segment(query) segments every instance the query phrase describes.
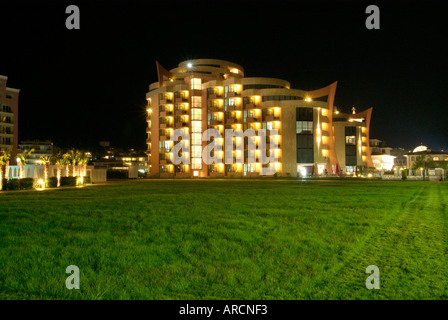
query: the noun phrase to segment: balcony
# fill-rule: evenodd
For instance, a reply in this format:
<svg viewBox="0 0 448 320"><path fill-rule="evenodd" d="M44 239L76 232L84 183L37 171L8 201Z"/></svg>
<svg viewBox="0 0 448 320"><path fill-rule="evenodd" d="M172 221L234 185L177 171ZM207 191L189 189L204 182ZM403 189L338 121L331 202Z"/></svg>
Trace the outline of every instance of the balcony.
<svg viewBox="0 0 448 320"><path fill-rule="evenodd" d="M178 98L175 98L174 102L177 103L181 103L188 102L188 98L180 97L176 97Z"/></svg>
<svg viewBox="0 0 448 320"><path fill-rule="evenodd" d="M210 121L209 125L213 126L222 124L222 121L218 120L213 120L214 119L210 120Z"/></svg>
<svg viewBox="0 0 448 320"><path fill-rule="evenodd" d="M209 113L217 112L221 112L221 109L218 107L209 107L208 110Z"/></svg>
<svg viewBox="0 0 448 320"><path fill-rule="evenodd" d="M171 111L160 111L160 117L172 116L173 114L173 112Z"/></svg>
<svg viewBox="0 0 448 320"><path fill-rule="evenodd" d="M146 142L147 144L151 143L151 139L149 138L145 140L147 141Z"/></svg>
<svg viewBox="0 0 448 320"><path fill-rule="evenodd" d="M238 123L238 119L236 118L229 118L226 120L226 124L229 125L231 125L237 123Z"/></svg>
<svg viewBox="0 0 448 320"><path fill-rule="evenodd" d="M166 148L162 147L164 148L160 148L159 153L167 153L167 152Z"/></svg>
<svg viewBox="0 0 448 320"><path fill-rule="evenodd" d="M227 92L227 98L238 97L242 96L241 95L240 93L234 92Z"/></svg>
<svg viewBox="0 0 448 320"><path fill-rule="evenodd" d="M184 127L188 127L188 123L186 122L177 122L175 125L175 127L176 129Z"/></svg>
<svg viewBox="0 0 448 320"><path fill-rule="evenodd" d="M252 117L247 117L246 119L246 123L259 122L257 119L258 118Z"/></svg>
<svg viewBox="0 0 448 320"><path fill-rule="evenodd" d="M166 159L160 159L159 162L160 165L166 165L171 164L171 161Z"/></svg>
<svg viewBox="0 0 448 320"><path fill-rule="evenodd" d="M173 99L171 98L164 98L166 99L161 99L160 102L160 104L169 104L173 103Z"/></svg>
<svg viewBox="0 0 448 320"><path fill-rule="evenodd" d="M170 135L163 135L161 136L160 136L159 140L162 141L169 141L170 139Z"/></svg>
<svg viewBox="0 0 448 320"><path fill-rule="evenodd" d="M241 107L239 106L234 105L231 105L227 106L227 111L230 111L241 110Z"/></svg>
<svg viewBox="0 0 448 320"><path fill-rule="evenodd" d="M246 103L245 105L245 109L253 109L259 107L257 106L253 103Z"/></svg>
<svg viewBox="0 0 448 320"><path fill-rule="evenodd" d="M151 128L149 127L146 128L146 133L150 133L151 132Z"/></svg>
<svg viewBox="0 0 448 320"><path fill-rule="evenodd" d="M174 113L175 116L184 115L188 114L188 111L186 110L175 110Z"/></svg>
<svg viewBox="0 0 448 320"><path fill-rule="evenodd" d="M173 123L171 122L168 123L168 122L164 123L160 123L160 129L171 128L173 127Z"/></svg>
<svg viewBox="0 0 448 320"><path fill-rule="evenodd" d="M266 120L264 120L268 122L275 121L279 121L280 119L280 117L278 116L270 115L266 115Z"/></svg>
<svg viewBox="0 0 448 320"><path fill-rule="evenodd" d="M213 94L209 94L208 97L210 99L222 99L222 94L212 93Z"/></svg>

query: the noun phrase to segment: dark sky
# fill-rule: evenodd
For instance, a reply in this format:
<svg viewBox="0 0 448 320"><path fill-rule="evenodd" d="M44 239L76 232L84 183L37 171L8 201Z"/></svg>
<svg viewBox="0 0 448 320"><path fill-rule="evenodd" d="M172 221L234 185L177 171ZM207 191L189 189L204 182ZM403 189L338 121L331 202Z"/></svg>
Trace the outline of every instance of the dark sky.
<svg viewBox="0 0 448 320"><path fill-rule="evenodd" d="M175 68L180 61L195 58L214 58L232 61L244 66L246 76L263 76L287 79L295 89L311 90L325 86L337 80L336 104L345 113L354 105L358 111L374 107L370 137L384 140L391 146L409 149L421 143L436 149L448 150L447 111L447 32L446 11L442 1L436 2L395 1L391 4L386 2L338 1L269 1L162 1L91 1L86 2L42 1L1 1L0 8L2 43L0 53L0 74L8 76L8 86L22 89L19 104L19 139L49 139L61 146L87 147L109 139L114 146L126 148L146 148L145 120L144 116L145 94L150 83L157 81L155 60L168 69ZM65 29L65 7L70 4L78 5L81 12L81 30ZM381 11L381 30L366 30L366 6L377 3Z"/></svg>

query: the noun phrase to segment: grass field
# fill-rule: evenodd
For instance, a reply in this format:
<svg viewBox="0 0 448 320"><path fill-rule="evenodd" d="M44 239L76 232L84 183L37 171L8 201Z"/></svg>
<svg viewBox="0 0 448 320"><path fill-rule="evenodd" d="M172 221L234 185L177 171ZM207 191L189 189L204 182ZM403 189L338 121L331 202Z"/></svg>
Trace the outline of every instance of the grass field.
<svg viewBox="0 0 448 320"><path fill-rule="evenodd" d="M0 299L398 299L448 299L448 218L447 214L448 184L436 182L328 181L278 181L187 180L175 181L146 180L50 191L9 192L0 194ZM80 290L68 290L65 286L67 265L77 265L81 272ZM368 291L365 286L367 275L365 271L368 265L377 265L380 270L381 289Z"/></svg>

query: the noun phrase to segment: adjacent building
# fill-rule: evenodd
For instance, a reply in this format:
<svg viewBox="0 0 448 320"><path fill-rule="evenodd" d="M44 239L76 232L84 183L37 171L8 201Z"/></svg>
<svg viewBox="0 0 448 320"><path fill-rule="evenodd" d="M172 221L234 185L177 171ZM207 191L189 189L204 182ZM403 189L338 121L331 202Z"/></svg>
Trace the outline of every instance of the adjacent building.
<svg viewBox="0 0 448 320"><path fill-rule="evenodd" d="M18 101L20 90L15 88L7 87L7 83L8 77L0 75L0 151L10 148L12 149L13 155L17 154L18 144Z"/></svg>
<svg viewBox="0 0 448 320"><path fill-rule="evenodd" d="M431 159L437 167L438 167L442 166L448 162L448 153L443 151L437 151L422 145L415 148L411 151L405 154L405 156L407 160L407 168L410 169L414 168L415 162L416 162L418 157L422 155L425 155Z"/></svg>
<svg viewBox="0 0 448 320"><path fill-rule="evenodd" d="M27 161L28 164L42 164L42 157L51 157L53 154L53 142L48 140L40 141L42 140L28 140L26 141L21 141L18 147L20 153L21 152L26 151L34 149L34 151L28 156Z"/></svg>
<svg viewBox="0 0 448 320"><path fill-rule="evenodd" d="M182 62L175 68L168 71L157 62L158 82L152 83L147 94L147 135L149 175L155 177L195 177L258 176L262 168L269 167L274 168L278 176L336 175L361 172L373 166L370 152L369 133L372 108L356 113L344 114L336 110L334 104L337 82L316 90L308 91L291 88L288 81L280 79L260 77L246 77L242 66L227 61L211 59L196 59ZM250 151L245 143L244 156L244 163L237 163L238 150L233 149L233 164L225 164L223 151L213 155L219 159L218 163L207 165L202 161L202 150L210 142L202 141L202 132L211 128L216 129L224 136L225 129L241 130L252 129L267 129L267 145L272 139L279 144L277 149L268 151L268 156L274 153L277 158L275 163L264 164L260 163L260 136L254 138L256 163L247 162ZM172 147L179 142L190 147L189 164L173 164ZM189 134L189 140L180 142L171 140L171 133L176 129L180 129ZM222 146L222 151L226 148L224 138L214 142ZM268 134L271 129L277 129L277 135Z"/></svg>

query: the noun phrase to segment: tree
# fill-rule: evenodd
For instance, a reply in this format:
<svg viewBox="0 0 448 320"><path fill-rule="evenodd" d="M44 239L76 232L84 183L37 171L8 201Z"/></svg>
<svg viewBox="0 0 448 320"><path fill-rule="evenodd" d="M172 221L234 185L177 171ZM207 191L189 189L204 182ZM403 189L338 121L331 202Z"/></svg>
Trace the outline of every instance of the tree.
<svg viewBox="0 0 448 320"><path fill-rule="evenodd" d="M66 166L66 177L70 176L69 175L69 166L72 162L72 152L70 151L62 155L62 164Z"/></svg>
<svg viewBox="0 0 448 320"><path fill-rule="evenodd" d="M42 156L40 159L40 160L44 165L45 167L44 174L45 184L47 181L48 177L49 165L51 161L51 158L48 156Z"/></svg>
<svg viewBox="0 0 448 320"><path fill-rule="evenodd" d="M8 169L9 163L9 162L11 158L12 151L11 148L7 148L9 149L3 150L0 153L0 190L4 189L3 188L3 181L5 177L5 175Z"/></svg>
<svg viewBox="0 0 448 320"><path fill-rule="evenodd" d="M422 172L423 180L425 180L427 175L427 169L431 167L435 167L435 163L431 157L425 154L423 154L418 156L417 157L415 163L414 161L413 169L415 170L422 169Z"/></svg>
<svg viewBox="0 0 448 320"><path fill-rule="evenodd" d="M56 159L55 162L57 170L57 175L56 173L57 181L57 187L60 187L61 178L61 174L62 166L66 165L66 161L65 160L62 156L63 155L59 155Z"/></svg>
<svg viewBox="0 0 448 320"><path fill-rule="evenodd" d="M22 152L17 154L17 159L19 163L19 179L25 178L24 177L24 167L22 166L26 165L26 164L28 157L36 150L33 148L29 150L25 150Z"/></svg>

